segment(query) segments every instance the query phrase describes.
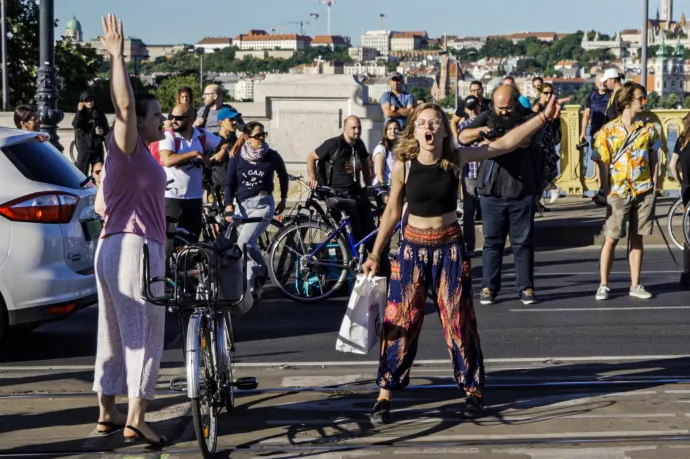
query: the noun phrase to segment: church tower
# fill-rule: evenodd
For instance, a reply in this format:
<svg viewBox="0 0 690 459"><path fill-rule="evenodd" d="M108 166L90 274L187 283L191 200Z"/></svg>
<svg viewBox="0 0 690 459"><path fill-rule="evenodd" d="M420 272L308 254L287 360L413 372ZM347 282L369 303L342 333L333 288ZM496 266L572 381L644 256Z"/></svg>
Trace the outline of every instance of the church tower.
<svg viewBox="0 0 690 459"><path fill-rule="evenodd" d="M661 20L665 22L674 20L673 19L673 0L662 0L661 15Z"/></svg>

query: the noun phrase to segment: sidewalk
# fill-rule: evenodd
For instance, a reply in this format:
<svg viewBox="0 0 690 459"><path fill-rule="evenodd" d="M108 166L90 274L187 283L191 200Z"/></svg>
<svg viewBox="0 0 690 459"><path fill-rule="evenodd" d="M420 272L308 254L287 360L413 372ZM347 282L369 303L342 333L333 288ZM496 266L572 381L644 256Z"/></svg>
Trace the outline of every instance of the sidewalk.
<svg viewBox="0 0 690 459"><path fill-rule="evenodd" d="M582 362L541 362L492 365L488 369L485 417L472 421L461 420L456 413L462 400L451 378L450 366L437 363L414 366L412 386L394 397L394 424L373 428L366 418L375 398L374 382L376 367L372 365L287 368L271 367L237 368L238 376L258 376L263 390L320 387L319 391L293 392L272 391L238 395L236 411L220 414L219 458L238 448L232 457L296 457L305 454L315 458L417 456L424 447L424 458L446 457L450 453L463 458L554 458L630 457L641 458L689 458L688 429L690 383L673 384L671 380L690 377L687 358L665 360L607 362L598 364ZM106 437L94 433L97 408L90 387L91 371L63 371L57 372L13 371L0 374L0 454L35 454L53 457L66 457L93 452L89 457L108 457L101 452L115 452L131 457L199 457L186 393L161 395L153 402L147 420L154 430L175 442L161 454L125 445L119 432ZM167 390L170 377L182 374L178 369L163 370L158 390ZM5 398L10 394L34 395L51 393L50 398ZM346 455L332 453L340 448L353 449Z"/></svg>

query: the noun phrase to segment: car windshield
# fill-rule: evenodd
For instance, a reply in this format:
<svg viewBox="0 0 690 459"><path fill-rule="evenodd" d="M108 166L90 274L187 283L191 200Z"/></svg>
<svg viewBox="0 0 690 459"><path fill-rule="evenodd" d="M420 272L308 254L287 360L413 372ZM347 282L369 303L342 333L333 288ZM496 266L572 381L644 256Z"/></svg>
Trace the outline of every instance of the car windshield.
<svg viewBox="0 0 690 459"><path fill-rule="evenodd" d="M80 185L86 178L67 158L48 142L33 140L1 148L3 152L13 165L29 180L74 189L81 189Z"/></svg>

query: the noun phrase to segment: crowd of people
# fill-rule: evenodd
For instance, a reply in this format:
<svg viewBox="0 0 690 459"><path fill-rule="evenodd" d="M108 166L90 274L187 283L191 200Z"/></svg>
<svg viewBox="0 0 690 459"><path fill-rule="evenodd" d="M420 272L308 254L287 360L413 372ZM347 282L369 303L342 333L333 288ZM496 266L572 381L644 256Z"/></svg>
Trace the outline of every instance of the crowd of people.
<svg viewBox="0 0 690 459"><path fill-rule="evenodd" d="M553 86L536 77L532 82L539 95L533 102L523 97L509 76L487 101L481 81L471 82L470 93L451 120L438 104L418 103L403 88L401 74L391 76L391 90L381 98L385 120L381 141L370 156L361 136L363 127L356 115L346 118L341 135L325 141L306 156L309 186L325 185L355 203L351 213L353 236L359 240L375 228L366 186L372 183L389 186L376 240L369 244L364 274L385 271L387 245L398 222L403 223L403 241L389 271L389 294L382 323L380 360L377 381L380 390L370 417L374 424L391 422L392 392L406 388L418 345L426 298L430 295L438 307L445 339L452 358L454 377L467 398L459 414L470 419L482 415L485 371L471 286L470 258L475 251L474 223L481 219L484 235L481 304L493 304L501 290L501 275L506 239L509 234L515 261L517 295L525 305L537 302L534 281L534 218L545 190L553 190L560 137L560 107L567 99L556 99ZM163 446L168 440L149 429L143 417L155 390L162 355L165 311L141 299L143 246L148 246L151 276L164 276L167 238L165 218L173 218L198 237L201 226L202 198L202 166L212 169L213 185L223 190L227 219L237 212L247 217L269 217L286 209L288 176L282 156L268 145L266 128L259 122L245 123L237 109L223 103L220 88L212 84L204 90L202 107L196 110L191 88L179 88L175 107L166 118L154 95L134 95L123 56L123 25L112 14L102 20L101 43L111 62L111 91L116 121L110 127L88 92L82 96L73 124L77 132L78 168L99 176L96 209L105 219L96 254L99 317L94 386L100 409L97 430L103 434L122 429L126 439ZM597 78L598 86L586 101L585 126L580 141L591 141L608 212L605 225L606 241L601 254L601 283L595 299L608 299L608 281L616 242L626 235L625 220L629 220L631 296L650 299L651 295L639 282L644 236L651 233L658 162L659 135L653 125L638 119L646 100L645 88L635 83L622 83L620 74L610 70ZM248 281L257 298L266 276L266 265L255 241L266 228L265 224L243 225L239 240L249 245ZM676 178L682 178L685 204L690 196L690 114L670 164ZM36 111L24 105L15 110L15 123L19 129L37 130ZM115 395L129 395L128 413L120 413L115 404ZM464 213L462 225L456 216L458 189L462 193ZM690 250L686 246L683 282L689 283ZM274 177L280 181L280 201L274 201Z"/></svg>

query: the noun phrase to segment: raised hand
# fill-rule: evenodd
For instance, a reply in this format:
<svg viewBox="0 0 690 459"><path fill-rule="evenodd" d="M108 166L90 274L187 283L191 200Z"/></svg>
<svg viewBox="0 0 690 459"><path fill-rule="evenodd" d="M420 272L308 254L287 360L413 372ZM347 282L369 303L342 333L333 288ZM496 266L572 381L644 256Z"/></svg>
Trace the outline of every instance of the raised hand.
<svg viewBox="0 0 690 459"><path fill-rule="evenodd" d="M553 120L558 118L560 114L561 110L561 105L557 101L555 97L551 97L551 98L545 109L543 113L548 120Z"/></svg>
<svg viewBox="0 0 690 459"><path fill-rule="evenodd" d="M112 56L122 56L123 54L124 43L123 26L122 21L117 21L115 15L111 13L107 18L103 17L101 19L103 31L103 35L98 37L104 49Z"/></svg>

